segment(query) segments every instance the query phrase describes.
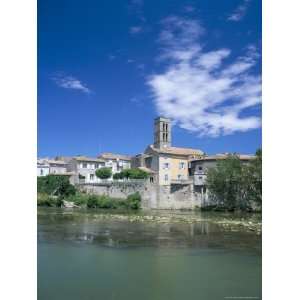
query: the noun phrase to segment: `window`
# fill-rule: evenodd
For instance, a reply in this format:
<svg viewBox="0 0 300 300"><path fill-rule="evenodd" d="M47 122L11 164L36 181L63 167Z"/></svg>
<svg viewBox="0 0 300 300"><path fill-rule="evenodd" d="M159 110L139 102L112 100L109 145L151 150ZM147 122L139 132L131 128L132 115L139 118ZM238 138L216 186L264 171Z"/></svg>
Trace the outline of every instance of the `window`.
<svg viewBox="0 0 300 300"><path fill-rule="evenodd" d="M43 169L40 170L40 174L42 177L43 173Z"/></svg>
<svg viewBox="0 0 300 300"><path fill-rule="evenodd" d="M202 176L198 176L198 179L201 180L202 180Z"/></svg>
<svg viewBox="0 0 300 300"><path fill-rule="evenodd" d="M168 169L169 167L169 163L164 163L163 165L163 169Z"/></svg>
<svg viewBox="0 0 300 300"><path fill-rule="evenodd" d="M179 180L182 179L182 175L179 174L177 177Z"/></svg>
<svg viewBox="0 0 300 300"><path fill-rule="evenodd" d="M90 174L90 180L93 181L94 179L94 174Z"/></svg>
<svg viewBox="0 0 300 300"><path fill-rule="evenodd" d="M99 164L97 162L95 165L95 169L98 169L99 168Z"/></svg>
<svg viewBox="0 0 300 300"><path fill-rule="evenodd" d="M168 182L168 174L165 174L164 178L166 182L167 180Z"/></svg>
<svg viewBox="0 0 300 300"><path fill-rule="evenodd" d="M185 163L183 162L179 162L179 167L180 169L184 169L185 165Z"/></svg>
<svg viewBox="0 0 300 300"><path fill-rule="evenodd" d="M202 171L203 170L202 166L198 166L198 171Z"/></svg>
<svg viewBox="0 0 300 300"><path fill-rule="evenodd" d="M82 163L82 168L87 168L87 163Z"/></svg>

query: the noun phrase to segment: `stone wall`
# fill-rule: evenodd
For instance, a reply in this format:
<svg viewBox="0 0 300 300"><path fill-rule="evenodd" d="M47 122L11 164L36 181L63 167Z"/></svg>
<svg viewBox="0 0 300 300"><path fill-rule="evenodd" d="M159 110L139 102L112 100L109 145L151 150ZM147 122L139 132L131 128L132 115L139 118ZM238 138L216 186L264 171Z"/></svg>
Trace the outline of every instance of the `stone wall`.
<svg viewBox="0 0 300 300"><path fill-rule="evenodd" d="M200 207L207 204L207 199L202 193L194 189L194 184L174 184L166 186L161 186L147 182L110 182L112 183L100 184L86 184L78 186L89 193L100 195L106 195L110 197L117 198L126 199L128 195L137 192L139 192L142 198L142 209L193 209L197 206Z"/></svg>

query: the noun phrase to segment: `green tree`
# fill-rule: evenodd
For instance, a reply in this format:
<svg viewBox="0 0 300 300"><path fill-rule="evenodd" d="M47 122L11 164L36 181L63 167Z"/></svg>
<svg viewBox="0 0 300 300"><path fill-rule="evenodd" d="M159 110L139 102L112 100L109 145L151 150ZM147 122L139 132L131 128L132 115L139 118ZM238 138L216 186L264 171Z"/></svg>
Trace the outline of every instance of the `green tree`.
<svg viewBox="0 0 300 300"><path fill-rule="evenodd" d="M244 170L245 174L244 176L245 180L245 187L247 190L247 195L250 201L254 202L259 208L261 208L262 200L262 152L259 148L256 152L255 160L254 158L248 165L246 165Z"/></svg>
<svg viewBox="0 0 300 300"><path fill-rule="evenodd" d="M206 180L210 195L215 201L217 205L226 208L230 210L239 209L245 210L248 206L247 198L245 193L244 184L243 167L241 162L239 158L235 155L230 155L227 159L221 160L217 162L216 168L212 168L208 170L207 178Z"/></svg>
<svg viewBox="0 0 300 300"><path fill-rule="evenodd" d="M111 177L112 176L112 172L111 168L104 167L104 168L97 169L95 173L98 178L103 179L107 179Z"/></svg>
<svg viewBox="0 0 300 300"><path fill-rule="evenodd" d="M141 205L141 197L139 193L137 191L136 193L129 195L126 200L128 207L128 208L133 209L140 209Z"/></svg>
<svg viewBox="0 0 300 300"><path fill-rule="evenodd" d="M116 173L113 175L113 179L115 180L122 179L124 178L123 174L120 172L121 173Z"/></svg>
<svg viewBox="0 0 300 300"><path fill-rule="evenodd" d="M126 169L121 171L117 177L113 179L124 179L122 178L131 179L144 179L148 178L149 174L146 172L140 169L136 168L132 168L130 169Z"/></svg>
<svg viewBox="0 0 300 300"><path fill-rule="evenodd" d="M237 209L246 210L255 206L261 209L262 195L262 153L260 149L256 153L256 158L247 163L242 163L238 156L234 155L229 156L228 158L217 162L217 166L208 170L207 179L207 185L210 195L217 205L229 209Z"/></svg>
<svg viewBox="0 0 300 300"><path fill-rule="evenodd" d="M70 184L68 176L60 175L53 175L51 174L46 176L40 177L37 178L37 189L38 193L44 193L48 195L67 196L74 195L76 192L76 188L71 184Z"/></svg>

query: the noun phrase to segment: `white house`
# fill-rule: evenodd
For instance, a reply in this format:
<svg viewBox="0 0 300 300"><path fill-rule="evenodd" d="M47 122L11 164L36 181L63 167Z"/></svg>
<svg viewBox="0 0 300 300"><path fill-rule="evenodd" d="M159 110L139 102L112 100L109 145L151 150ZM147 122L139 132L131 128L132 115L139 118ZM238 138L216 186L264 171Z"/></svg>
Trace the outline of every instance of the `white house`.
<svg viewBox="0 0 300 300"><path fill-rule="evenodd" d="M103 153L98 156L98 159L101 159L105 161L105 166L111 168L112 170L112 174L118 173L125 169L127 169L131 168L131 157L126 155L109 153Z"/></svg>
<svg viewBox="0 0 300 300"><path fill-rule="evenodd" d="M37 176L45 176L49 174L55 174L59 175L66 174L67 172L67 163L61 160L54 160L46 158L42 159L38 159L37 162Z"/></svg>
<svg viewBox="0 0 300 300"><path fill-rule="evenodd" d="M97 169L105 167L105 162L103 159L87 157L85 156L76 156L71 159L68 163L68 171L72 172L76 174L76 183L82 182L87 183L98 183L102 181L98 178L95 173Z"/></svg>
<svg viewBox="0 0 300 300"><path fill-rule="evenodd" d="M47 160L48 159L38 159L37 162L37 176L47 176L50 172L50 166Z"/></svg>

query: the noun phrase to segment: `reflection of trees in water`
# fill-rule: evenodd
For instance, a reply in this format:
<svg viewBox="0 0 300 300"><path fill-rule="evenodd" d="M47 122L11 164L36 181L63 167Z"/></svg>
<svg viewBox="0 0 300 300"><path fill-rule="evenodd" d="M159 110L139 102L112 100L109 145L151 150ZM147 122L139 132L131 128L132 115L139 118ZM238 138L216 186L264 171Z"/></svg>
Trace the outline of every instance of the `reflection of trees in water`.
<svg viewBox="0 0 300 300"><path fill-rule="evenodd" d="M237 233L226 231L216 224L204 221L197 223L167 223L145 222L133 222L108 219L97 219L96 214L82 213L76 216L70 214L62 215L56 214L39 216L38 237L38 242L59 242L91 244L107 247L117 248L122 247L172 247L180 248L195 247L204 248L211 247L230 247L242 244L246 247L250 244L255 244L256 240L252 240L242 232L238 238Z"/></svg>

